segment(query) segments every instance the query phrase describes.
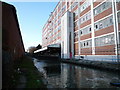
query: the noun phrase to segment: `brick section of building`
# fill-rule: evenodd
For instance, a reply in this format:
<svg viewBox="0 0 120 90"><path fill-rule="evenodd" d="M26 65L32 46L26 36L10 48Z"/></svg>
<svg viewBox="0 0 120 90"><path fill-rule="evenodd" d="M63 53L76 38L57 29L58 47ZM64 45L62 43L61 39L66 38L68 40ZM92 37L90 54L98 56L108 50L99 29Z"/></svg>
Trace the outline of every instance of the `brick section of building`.
<svg viewBox="0 0 120 90"><path fill-rule="evenodd" d="M89 7L85 9L85 10L80 13L80 16L82 16L87 13L87 12L91 10L91 9L90 5Z"/></svg>
<svg viewBox="0 0 120 90"><path fill-rule="evenodd" d="M80 28L82 28L90 24L91 24L91 19L85 22L80 25Z"/></svg>
<svg viewBox="0 0 120 90"><path fill-rule="evenodd" d="M104 17L109 15L112 14L112 8L110 8L106 10L94 17L94 21L96 21L100 19L104 18Z"/></svg>
<svg viewBox="0 0 120 90"><path fill-rule="evenodd" d="M91 38L91 32L90 34L84 35L80 37L80 40L83 40Z"/></svg>
<svg viewBox="0 0 120 90"><path fill-rule="evenodd" d="M82 48L81 51L81 55L92 55L92 48Z"/></svg>
<svg viewBox="0 0 120 90"><path fill-rule="evenodd" d="M106 45L108 46L95 47L96 52L95 50L96 54L97 55L104 55L102 54L109 55L115 55L115 45Z"/></svg>
<svg viewBox="0 0 120 90"><path fill-rule="evenodd" d="M100 29L102 30L95 31L95 36L98 36L110 33L114 32L114 27L112 26L114 25L110 26L106 28Z"/></svg>
<svg viewBox="0 0 120 90"><path fill-rule="evenodd" d="M2 3L2 47L3 51L4 51L8 52L11 56L12 60L14 60L22 56L25 52L23 43L21 34L18 21L17 19L16 10L14 6L4 3Z"/></svg>

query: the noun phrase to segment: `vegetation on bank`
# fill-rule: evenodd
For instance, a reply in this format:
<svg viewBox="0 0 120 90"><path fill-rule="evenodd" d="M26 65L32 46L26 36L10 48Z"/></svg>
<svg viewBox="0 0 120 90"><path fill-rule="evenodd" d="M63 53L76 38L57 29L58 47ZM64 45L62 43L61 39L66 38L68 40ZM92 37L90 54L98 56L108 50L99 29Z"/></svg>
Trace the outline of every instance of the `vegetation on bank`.
<svg viewBox="0 0 120 90"><path fill-rule="evenodd" d="M20 78L21 76L25 76L26 79L25 88L46 88L46 87L42 81L41 76L37 69L34 65L32 60L33 59L27 56L25 56L21 58L20 59L15 61L14 66L13 81L12 79L13 85L13 87L16 87L21 84L20 82Z"/></svg>

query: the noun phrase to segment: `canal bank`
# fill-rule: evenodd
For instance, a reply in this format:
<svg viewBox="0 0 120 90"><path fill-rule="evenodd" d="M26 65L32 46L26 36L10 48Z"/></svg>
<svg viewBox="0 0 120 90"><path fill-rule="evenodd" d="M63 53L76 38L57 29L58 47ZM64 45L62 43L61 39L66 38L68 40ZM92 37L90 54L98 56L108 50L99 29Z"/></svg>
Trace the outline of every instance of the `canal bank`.
<svg viewBox="0 0 120 90"><path fill-rule="evenodd" d="M37 69L34 65L33 60L33 58L32 57L24 56L18 60L17 59L14 63L14 69L12 78L13 78L11 82L13 86L11 87L14 88L44 88L46 90L46 85L44 83L42 75Z"/></svg>
<svg viewBox="0 0 120 90"><path fill-rule="evenodd" d="M85 66L91 68L97 69L110 71L115 72L116 71L120 71L120 62L119 64L116 62L112 62L98 61L94 61L79 59L81 60L75 59L61 59L61 62L66 63L75 64L76 65Z"/></svg>

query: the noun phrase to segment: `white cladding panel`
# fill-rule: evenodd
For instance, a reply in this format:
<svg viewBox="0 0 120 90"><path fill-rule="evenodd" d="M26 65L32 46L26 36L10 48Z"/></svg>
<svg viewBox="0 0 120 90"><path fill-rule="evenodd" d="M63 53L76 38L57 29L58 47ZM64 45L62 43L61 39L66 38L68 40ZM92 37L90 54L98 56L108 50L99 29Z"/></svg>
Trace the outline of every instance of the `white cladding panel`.
<svg viewBox="0 0 120 90"><path fill-rule="evenodd" d="M70 51L71 51L73 55L73 44L72 46L73 42L73 34L72 36L73 32L72 32L71 31L73 31L73 14L69 12L66 12L63 16L61 20L61 29L62 27L61 34L61 58L70 58ZM70 39L71 37L71 48L70 45ZM70 37L70 33L70 31L72 34L71 35Z"/></svg>

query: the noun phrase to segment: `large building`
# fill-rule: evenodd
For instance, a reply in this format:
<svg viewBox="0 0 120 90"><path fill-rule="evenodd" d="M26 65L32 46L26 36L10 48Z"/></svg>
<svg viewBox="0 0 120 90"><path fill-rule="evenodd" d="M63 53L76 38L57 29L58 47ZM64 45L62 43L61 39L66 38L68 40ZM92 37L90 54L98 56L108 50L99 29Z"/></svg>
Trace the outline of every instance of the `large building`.
<svg viewBox="0 0 120 90"><path fill-rule="evenodd" d="M51 12L51 14L48 20L44 26L43 28L42 37L42 46L45 47L49 45L56 44L60 44L61 46L61 58L73 58L80 59L81 57L88 60L99 60L116 61L119 59L120 51L119 52L120 48L120 0L60 0L57 5L53 12Z"/></svg>

